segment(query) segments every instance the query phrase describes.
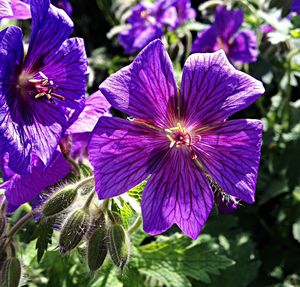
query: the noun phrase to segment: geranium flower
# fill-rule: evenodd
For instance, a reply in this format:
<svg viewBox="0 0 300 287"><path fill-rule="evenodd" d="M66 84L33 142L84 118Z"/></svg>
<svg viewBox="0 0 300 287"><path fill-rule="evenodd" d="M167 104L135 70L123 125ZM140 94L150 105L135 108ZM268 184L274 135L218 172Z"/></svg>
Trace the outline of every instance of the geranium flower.
<svg viewBox="0 0 300 287"><path fill-rule="evenodd" d="M97 91L86 99L85 106L78 118L71 127L68 128L65 134L66 137L63 140L64 152L67 152L71 157L75 159L77 158L81 159L85 156L87 156L87 147L92 134L92 132L98 121L100 117L104 115L107 116L110 116L109 109L111 106L101 92ZM68 146L70 146L70 150L68 150Z"/></svg>
<svg viewBox="0 0 300 287"><path fill-rule="evenodd" d="M9 205L9 210L13 210L19 206L34 199L49 186L53 185L66 176L70 170L70 164L66 161L61 153L58 150L54 152L53 160L47 168L45 166L39 158L33 155L33 162L32 173L24 175L20 175L13 172L8 166L8 155L7 153L2 156L0 162L4 183L0 184L0 191L3 191L6 199Z"/></svg>
<svg viewBox="0 0 300 287"><path fill-rule="evenodd" d="M130 27L121 32L118 37L120 43L128 54L134 53L134 52L143 48L153 40L163 36L165 27L173 30L186 21L194 19L196 15L195 10L191 6L190 0L160 0L153 3L146 1L138 4L132 8L131 14L127 20L130 25Z"/></svg>
<svg viewBox="0 0 300 287"><path fill-rule="evenodd" d="M300 1L298 0L293 0L291 4L291 11L296 12L298 14L300 14Z"/></svg>
<svg viewBox="0 0 300 287"><path fill-rule="evenodd" d="M18 173L25 173L30 171L32 163L32 156L33 152L47 167L50 162L65 131L77 118L84 106L85 98L87 70L87 60L83 40L78 38L73 38L66 40L72 31L73 24L69 17L60 9L56 8L50 4L49 0L31 0L32 30L28 51L24 59L24 54L21 29L17 27L10 27L0 32L0 143L0 154L9 153L9 164L11 169Z"/></svg>
<svg viewBox="0 0 300 287"><path fill-rule="evenodd" d="M142 211L145 231L153 235L159 234L176 224L189 236L195 240L210 214L214 201L214 194L211 185L220 193L240 199L248 203L253 203L260 155L262 132L262 122L258 120L227 120L231 115L253 103L264 91L262 84L250 76L235 69L228 61L222 50L211 54L192 54L185 63L179 95L170 60L160 40L155 40L144 49L131 64L112 75L100 85L100 90L113 107L131 116L131 120L105 117L100 118L89 145L89 158L94 168L96 191L100 199L117 196L129 190L148 178L142 197Z"/></svg>
<svg viewBox="0 0 300 287"><path fill-rule="evenodd" d="M223 49L230 60L234 62L244 63L248 63L256 61L258 56L257 43L256 36L254 32L250 30L244 30L238 33L239 30L243 22L244 15L242 10L229 10L224 6L218 6L216 10L215 19L215 23L207 29L198 33L197 37L192 44L192 53L205 52L212 52Z"/></svg>

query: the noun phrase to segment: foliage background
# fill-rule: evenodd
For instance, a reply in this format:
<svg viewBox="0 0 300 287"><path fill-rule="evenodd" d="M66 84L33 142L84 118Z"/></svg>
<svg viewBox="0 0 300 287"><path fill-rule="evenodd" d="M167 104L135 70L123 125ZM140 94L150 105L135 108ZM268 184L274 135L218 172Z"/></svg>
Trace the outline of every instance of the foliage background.
<svg viewBox="0 0 300 287"><path fill-rule="evenodd" d="M266 92L257 103L233 117L259 118L263 120L265 129L263 141L262 156L257 189L256 203L250 206L242 205L234 215L219 215L215 208L200 236L194 243L175 228L156 238L149 237L140 230L131 237L132 243L130 263L123 272L119 272L108 260L98 273L90 274L87 268L81 248L62 258L57 248L57 230L53 234L52 243L39 264L36 257L36 241L31 237L38 225L32 221L18 236L19 244L18 248L24 269L23 281L26 286L67 286L115 287L172 286L178 287L197 286L300 286L300 119L299 79L300 73L300 16L285 18L289 13L290 1L275 0L269 1L258 0L246 1L234 1L234 7L243 8L246 14L245 25L257 31L260 45L260 55L257 62L240 68L265 83ZM75 25L74 35L85 39L86 48L90 60L91 72L88 90L89 94L96 91L99 85L108 75L129 63L134 58L125 55L116 38L111 36L111 28L119 24L122 16L135 1L131 0L97 0L81 1L71 0ZM191 32L194 38L197 31L213 19L214 6L208 6L218 1L207 1L205 10L202 1L192 1L195 10L202 4L196 21L202 24L195 25ZM185 60L185 54L179 58L176 48L171 53L178 75ZM126 221L131 222L134 211L123 203L122 208L117 209ZM186 47L186 38L167 34L167 40L176 44L180 42ZM268 24L274 24L275 32L266 37L261 31L261 27ZM30 21L18 22L25 30L25 38L30 34ZM9 219L14 223L26 207L22 207ZM138 201L142 187L129 193ZM183 29L191 30L191 25Z"/></svg>

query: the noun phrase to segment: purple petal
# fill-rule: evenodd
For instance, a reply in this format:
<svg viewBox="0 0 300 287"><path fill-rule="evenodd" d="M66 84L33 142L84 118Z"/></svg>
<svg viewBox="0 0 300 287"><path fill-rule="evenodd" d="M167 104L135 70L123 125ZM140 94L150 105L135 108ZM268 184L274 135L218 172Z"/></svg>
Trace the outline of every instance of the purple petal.
<svg viewBox="0 0 300 287"><path fill-rule="evenodd" d="M70 17L72 14L72 6L69 0L51 0L51 3L55 6L61 9L63 9Z"/></svg>
<svg viewBox="0 0 300 287"><path fill-rule="evenodd" d="M0 3L0 18L6 17L8 16L12 16L13 14L11 7L10 0L1 0Z"/></svg>
<svg viewBox="0 0 300 287"><path fill-rule="evenodd" d="M133 26L130 28L119 33L118 38L119 42L124 49L127 54L131 54L142 49L152 41L156 39L161 38L163 34L163 30L161 26L159 25L140 25L138 26Z"/></svg>
<svg viewBox="0 0 300 287"><path fill-rule="evenodd" d="M191 7L191 1L189 0L177 0L176 3L176 7L178 15L178 26L187 20L191 20L195 19L196 15L196 11Z"/></svg>
<svg viewBox="0 0 300 287"><path fill-rule="evenodd" d="M102 94L100 91L96 92L86 99L85 106L83 110L76 121L75 122L66 132L66 134L83 133L88 132L92 132L100 117L104 115L108 115L108 111L111 106L110 105L106 99Z"/></svg>
<svg viewBox="0 0 300 287"><path fill-rule="evenodd" d="M157 39L148 45L136 58L132 64L122 69L105 80L100 86L100 90L111 104L115 108L135 118L144 120L159 127L170 127L173 123L176 110L177 92L177 88L172 66L170 59L161 41Z"/></svg>
<svg viewBox="0 0 300 287"><path fill-rule="evenodd" d="M233 60L237 62L244 63L249 63L257 61L258 53L256 34L253 31L249 30L246 31L240 32L233 42L231 46L230 45L229 53L228 57Z"/></svg>
<svg viewBox="0 0 300 287"><path fill-rule="evenodd" d="M122 119L106 117L101 117L95 129L88 148L89 155L89 159L94 169L96 191L100 199L116 196L129 190L143 181L147 177L162 155L169 149L169 145L168 141L164 135L144 125Z"/></svg>
<svg viewBox="0 0 300 287"><path fill-rule="evenodd" d="M72 32L73 28L73 23L64 11L50 4L50 0L31 0L30 9L31 7L32 21L32 31L27 56L25 61L26 71L36 70L39 66L43 66L43 61L47 56L55 53Z"/></svg>
<svg viewBox="0 0 300 287"><path fill-rule="evenodd" d="M57 151L54 157L52 162L47 169L45 167L41 161L36 157L34 159L34 164L32 169L32 173L26 175L22 175L16 174L7 181L0 185L0 189L5 190L5 195L7 200L9 204L14 205L20 205L33 199L47 187L56 183L67 175L70 169L69 163L65 160L61 153Z"/></svg>
<svg viewBox="0 0 300 287"><path fill-rule="evenodd" d="M300 0L293 0L293 1L291 5L291 11L296 12L298 14L300 14Z"/></svg>
<svg viewBox="0 0 300 287"><path fill-rule="evenodd" d="M1 141L0 150L0 155L7 151L10 153L10 167L15 171L21 173L27 172L31 169L29 167L31 160L31 144L28 138L19 135L23 132L21 126L18 120L18 116L16 112L10 114L11 107L14 107L14 93L13 86L4 83L12 83L17 76L24 55L21 29L17 27L10 27L0 32L0 61L1 65L0 70L0 143Z"/></svg>
<svg viewBox="0 0 300 287"><path fill-rule="evenodd" d="M196 145L198 158L200 162L211 176L222 189L225 193L240 199L248 203L254 203L254 199L258 169L259 165L262 135L262 122L258 120L232 120L200 132L201 139Z"/></svg>
<svg viewBox="0 0 300 287"><path fill-rule="evenodd" d="M160 234L175 224L179 226L183 232L193 239L197 238L209 215L213 205L213 193L207 179L204 174L190 156L189 150L181 148L172 148L169 152L161 161L152 174L145 188L142 198L142 212L145 232L154 235Z"/></svg>
<svg viewBox="0 0 300 287"><path fill-rule="evenodd" d="M218 6L216 10L215 18L215 22L214 24L216 28L217 32L217 33L225 43L229 42L231 39L239 29L243 22L244 17L243 10L227 10L226 6Z"/></svg>
<svg viewBox="0 0 300 287"><path fill-rule="evenodd" d="M181 86L181 116L184 120L186 125L192 128L196 127L200 128L204 126L219 123L233 114L253 103L264 91L264 89L261 82L244 73L237 70L229 63L223 50L219 51L211 54L194 54L189 57L186 62L184 68Z"/></svg>
<svg viewBox="0 0 300 287"><path fill-rule="evenodd" d="M214 52L220 49L217 40L217 34L216 30L214 26L211 26L211 27L202 31L198 33L197 37L192 44L191 52L194 53L199 53Z"/></svg>

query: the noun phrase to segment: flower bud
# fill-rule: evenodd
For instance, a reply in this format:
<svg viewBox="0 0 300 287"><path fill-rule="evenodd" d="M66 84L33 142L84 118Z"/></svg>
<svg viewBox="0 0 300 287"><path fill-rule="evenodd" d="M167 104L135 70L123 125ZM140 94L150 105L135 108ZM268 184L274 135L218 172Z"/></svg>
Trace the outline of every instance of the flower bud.
<svg viewBox="0 0 300 287"><path fill-rule="evenodd" d="M21 264L19 260L15 257L11 257L7 259L6 259L1 268L0 279L0 286L3 287L18 287L20 283L21 277Z"/></svg>
<svg viewBox="0 0 300 287"><path fill-rule="evenodd" d="M97 208L96 210L92 211L91 220L89 228L87 234L87 238L90 238L96 229L100 227L105 228L105 215L102 209Z"/></svg>
<svg viewBox="0 0 300 287"><path fill-rule="evenodd" d="M71 185L56 193L51 197L49 199L45 204L42 211L42 214L47 217L52 216L61 212L68 208L75 200L77 193L77 189L76 189Z"/></svg>
<svg viewBox="0 0 300 287"><path fill-rule="evenodd" d="M129 255L130 244L128 236L125 230L122 225L118 224L113 224L109 229L108 245L111 258L113 262L118 268L123 269L126 265L128 261Z"/></svg>
<svg viewBox="0 0 300 287"><path fill-rule="evenodd" d="M90 270L91 271L95 271L99 269L102 265L106 257L107 253L107 249L106 232L105 228L101 227L103 228L97 228L93 233L90 238L88 242L88 249L87 256L88 266Z"/></svg>
<svg viewBox="0 0 300 287"><path fill-rule="evenodd" d="M89 219L89 215L81 208L79 208L69 215L64 224L61 230L59 241L60 249L61 253L64 253L69 251L75 248L79 243L87 231Z"/></svg>

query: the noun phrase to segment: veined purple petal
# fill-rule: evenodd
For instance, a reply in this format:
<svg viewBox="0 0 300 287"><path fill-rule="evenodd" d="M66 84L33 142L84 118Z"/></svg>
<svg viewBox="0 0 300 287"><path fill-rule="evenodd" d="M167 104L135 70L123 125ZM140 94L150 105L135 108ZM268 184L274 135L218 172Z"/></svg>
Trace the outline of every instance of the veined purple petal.
<svg viewBox="0 0 300 287"><path fill-rule="evenodd" d="M240 199L248 203L253 203L254 201L256 182L260 157L262 134L262 122L258 120L248 120L232 120L200 132L201 140L195 145L199 161L217 184L222 188L225 193Z"/></svg>
<svg viewBox="0 0 300 287"><path fill-rule="evenodd" d="M32 31L27 56L25 62L25 69L29 72L34 71L41 66L43 66L44 59L49 55L54 54L59 49L62 44L70 35L73 29L73 23L66 13L62 10L50 4L50 0L31 0L30 5L32 17Z"/></svg>
<svg viewBox="0 0 300 287"><path fill-rule="evenodd" d="M237 62L244 63L249 63L257 61L258 53L256 34L253 31L249 30L246 31L244 31L240 32L234 40L229 50L229 58Z"/></svg>
<svg viewBox="0 0 300 287"><path fill-rule="evenodd" d="M194 53L199 53L214 52L220 49L217 40L217 32L214 26L212 26L198 33L197 37L196 38L192 44L191 52Z"/></svg>
<svg viewBox="0 0 300 287"><path fill-rule="evenodd" d="M101 117L94 131L88 147L89 159L94 168L96 191L100 199L116 196L129 190L143 181L151 172L156 163L169 149L169 143L165 136L159 132L144 125L122 119L107 117Z"/></svg>
<svg viewBox="0 0 300 287"><path fill-rule="evenodd" d="M100 90L111 104L115 108L135 118L143 120L159 127L170 127L170 124L173 124L176 114L177 100L177 87L170 59L165 50L164 46L160 40L155 40L148 45L136 58L132 64L122 69L105 80L100 86Z"/></svg>
<svg viewBox="0 0 300 287"><path fill-rule="evenodd" d="M52 185L65 177L68 173L70 169L70 165L64 158L61 153L57 151L54 156L53 161L46 170L41 160L36 157L35 156L32 171L30 174L22 175L16 174L7 181L0 185L0 190L5 190L5 196L7 200L10 205L20 205L33 199L40 193L48 186Z"/></svg>
<svg viewBox="0 0 300 287"><path fill-rule="evenodd" d="M242 72L235 69L228 61L223 50L217 52L209 54L194 54L189 57L185 64L182 78L181 89L180 104L181 117L185 122L187 126L200 128L207 125L211 125L222 122L222 121L238 111L243 109L253 103L264 91L264 89L261 82Z"/></svg>
<svg viewBox="0 0 300 287"><path fill-rule="evenodd" d="M243 22L244 17L243 10L227 10L226 6L218 6L216 10L215 18L215 22L214 24L216 28L218 36L226 43L230 41L231 39L239 29Z"/></svg>
<svg viewBox="0 0 300 287"><path fill-rule="evenodd" d="M0 113L0 155L7 151L10 153L10 167L19 173L27 172L30 170L31 154L32 147L30 141L25 137L19 134L23 132L22 127L18 121L16 113L11 114L10 111L11 107L14 106L14 88L11 84L17 76L18 71L21 66L24 53L23 51L22 32L20 28L12 26L0 32Z"/></svg>
<svg viewBox="0 0 300 287"><path fill-rule="evenodd" d="M8 16L12 16L13 14L11 7L11 3L10 0L1 0L0 3L0 18L6 17Z"/></svg>
<svg viewBox="0 0 300 287"><path fill-rule="evenodd" d="M144 231L152 235L156 235L165 231L174 224L177 224L183 232L193 239L197 238L209 215L213 205L213 193L207 179L194 160L191 159L189 150L182 148L172 148L166 156L155 169L147 183L142 198L142 210L144 226Z"/></svg>
<svg viewBox="0 0 300 287"><path fill-rule="evenodd" d="M66 132L66 134L83 133L88 132L92 132L100 117L104 115L108 115L108 111L111 106L106 99L99 90L87 98L85 102L85 106L83 110L76 121L75 122Z"/></svg>

